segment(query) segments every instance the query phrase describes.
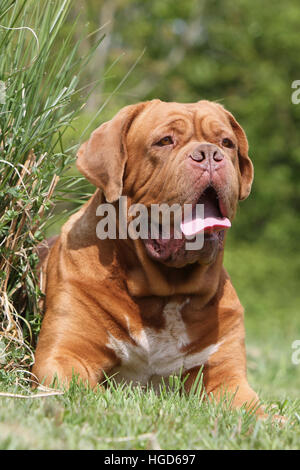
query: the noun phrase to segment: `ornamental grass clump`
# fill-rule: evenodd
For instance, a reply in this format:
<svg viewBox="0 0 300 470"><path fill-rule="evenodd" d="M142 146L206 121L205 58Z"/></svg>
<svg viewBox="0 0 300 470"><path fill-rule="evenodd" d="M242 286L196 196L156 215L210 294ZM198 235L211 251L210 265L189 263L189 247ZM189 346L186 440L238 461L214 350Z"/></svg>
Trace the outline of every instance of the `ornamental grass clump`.
<svg viewBox="0 0 300 470"><path fill-rule="evenodd" d="M80 178L67 176L66 171L74 159L75 150L64 148L63 135L72 124L83 104L80 100L79 78L82 71L101 41L99 37L87 55L81 58L78 50L85 32L75 41L76 22L70 26L66 21L71 1L44 2L37 0L2 0L0 7L0 367L8 370L21 367L29 367L33 360L32 348L41 320L40 306L42 297L35 269L38 261L36 247L44 237L45 224L49 222L55 202L74 191Z"/></svg>

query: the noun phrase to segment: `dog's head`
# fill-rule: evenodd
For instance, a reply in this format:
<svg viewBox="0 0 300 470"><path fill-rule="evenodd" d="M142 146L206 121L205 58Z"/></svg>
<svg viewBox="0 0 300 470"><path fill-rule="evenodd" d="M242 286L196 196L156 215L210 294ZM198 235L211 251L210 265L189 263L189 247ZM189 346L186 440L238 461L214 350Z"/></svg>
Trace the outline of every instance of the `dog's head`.
<svg viewBox="0 0 300 470"><path fill-rule="evenodd" d="M253 178L253 166L248 155L248 145L245 133L232 115L220 105L212 102L203 101L193 104L168 103L156 100L125 107L110 121L103 124L93 132L89 140L80 147L78 154L77 167L93 184L102 189L107 202L116 202L122 194L129 197L131 204L142 204L149 208L153 204L190 204L194 206L198 203L204 204L204 219L230 221L234 218L238 202L249 195ZM224 229L207 224L203 249L196 251L186 251L184 241L172 239L166 240L159 237L154 240L150 237L144 241L145 249L150 257L169 266L180 267L193 262L209 263L214 260L223 243Z"/></svg>

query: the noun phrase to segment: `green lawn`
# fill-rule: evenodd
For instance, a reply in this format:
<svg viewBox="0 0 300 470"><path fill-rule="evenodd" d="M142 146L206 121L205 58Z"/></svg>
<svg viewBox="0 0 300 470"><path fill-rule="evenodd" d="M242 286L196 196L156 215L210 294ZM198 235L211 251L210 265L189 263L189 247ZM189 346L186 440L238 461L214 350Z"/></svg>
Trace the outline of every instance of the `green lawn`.
<svg viewBox="0 0 300 470"><path fill-rule="evenodd" d="M300 437L300 400L278 400L277 412L281 412L291 420L283 426L257 420L243 411L231 411L224 405L201 403L199 395L186 396L178 391L171 392L164 390L159 394L139 388L111 386L103 392L94 392L73 384L70 390L59 396L26 399L1 397L0 420L0 449L7 449L232 449L295 449L299 447ZM27 393L19 386L9 385L8 381L13 382L15 377L6 377L2 373L2 389L15 393ZM273 385L275 391L278 385L274 379Z"/></svg>

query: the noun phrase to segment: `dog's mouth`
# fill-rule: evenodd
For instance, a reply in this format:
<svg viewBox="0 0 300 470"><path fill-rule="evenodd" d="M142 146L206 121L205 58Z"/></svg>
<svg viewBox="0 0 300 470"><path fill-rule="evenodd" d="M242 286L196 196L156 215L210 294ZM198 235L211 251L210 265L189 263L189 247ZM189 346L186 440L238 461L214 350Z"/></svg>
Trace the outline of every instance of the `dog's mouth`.
<svg viewBox="0 0 300 470"><path fill-rule="evenodd" d="M182 231L185 236L194 236L202 232L210 232L223 230L231 227L231 222L223 213L223 206L221 210L220 203L221 201L215 189L210 185L201 195L198 200L196 205L193 208L191 213L180 225ZM199 215L197 208L204 208L204 215L201 209L202 214Z"/></svg>
<svg viewBox="0 0 300 470"><path fill-rule="evenodd" d="M149 238L144 240L146 249L151 258L164 263L179 266L196 262L202 256L210 255L211 252L215 253L223 247L224 232L231 227L231 223L228 217L224 213L224 204L214 187L208 186L202 193L198 199L197 203L192 206L192 210L182 216L183 220L180 224L180 238L175 236L176 230L172 229L168 238L164 238L163 231L160 226L159 236L152 238L149 231ZM199 234L203 236L203 245L201 249L192 249L186 250L186 244L187 240L192 241Z"/></svg>

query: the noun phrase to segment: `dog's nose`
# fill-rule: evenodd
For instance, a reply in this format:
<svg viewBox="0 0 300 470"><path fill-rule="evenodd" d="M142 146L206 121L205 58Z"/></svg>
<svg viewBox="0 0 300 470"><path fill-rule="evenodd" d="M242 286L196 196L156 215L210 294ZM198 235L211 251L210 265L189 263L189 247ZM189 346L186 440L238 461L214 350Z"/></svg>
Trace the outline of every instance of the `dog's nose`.
<svg viewBox="0 0 300 470"><path fill-rule="evenodd" d="M224 159L224 155L221 151L216 145L207 143L203 143L203 144L198 145L189 155L194 161L199 163L201 167L205 167L209 165L211 164L209 163L219 163Z"/></svg>

